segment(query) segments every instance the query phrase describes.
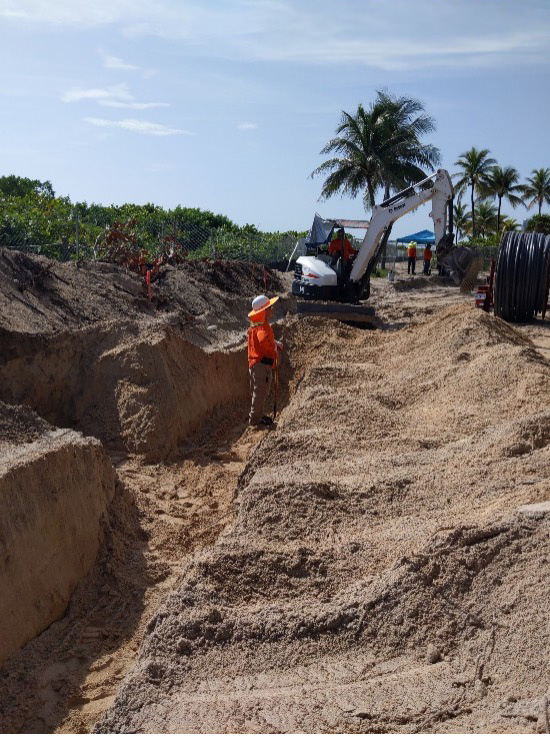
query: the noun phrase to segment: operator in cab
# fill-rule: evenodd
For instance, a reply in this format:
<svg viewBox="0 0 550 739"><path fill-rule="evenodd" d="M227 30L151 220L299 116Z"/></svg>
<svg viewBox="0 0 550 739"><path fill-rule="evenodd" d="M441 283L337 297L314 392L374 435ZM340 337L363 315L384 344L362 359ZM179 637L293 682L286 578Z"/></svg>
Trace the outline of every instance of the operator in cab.
<svg viewBox="0 0 550 739"><path fill-rule="evenodd" d="M353 247L351 243L346 237L344 228L341 228L335 237L328 246L328 254L332 257L334 262L341 256L344 263L348 263L350 256L358 254L358 250Z"/></svg>
<svg viewBox="0 0 550 739"><path fill-rule="evenodd" d="M249 380L251 395L251 407L249 417L249 426L266 427L273 425L273 419L269 416L264 414L264 406L270 389L273 371L277 370L278 357L283 347L282 343L275 340L274 333L269 321L273 313L272 307L279 298L275 297L270 299L264 295L259 295L252 302L252 311L248 314L251 324L248 330L248 354Z"/></svg>

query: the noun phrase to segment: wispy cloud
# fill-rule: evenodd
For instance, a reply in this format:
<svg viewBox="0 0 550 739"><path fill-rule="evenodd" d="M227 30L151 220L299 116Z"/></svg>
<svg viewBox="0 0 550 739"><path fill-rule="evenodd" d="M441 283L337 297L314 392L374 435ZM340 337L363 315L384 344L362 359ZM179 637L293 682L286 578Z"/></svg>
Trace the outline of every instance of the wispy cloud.
<svg viewBox="0 0 550 739"><path fill-rule="evenodd" d="M125 102L114 100L102 100L104 101L99 101L101 105L114 108L121 108L137 110L144 110L165 107L170 107L170 103L152 102L145 103L135 102Z"/></svg>
<svg viewBox="0 0 550 739"><path fill-rule="evenodd" d="M85 100L94 100L101 103L108 101L130 102L135 99L128 89L126 85L117 85L104 88L90 88L86 89L80 88L74 88L64 93L61 98L63 102L70 103Z"/></svg>
<svg viewBox="0 0 550 739"><path fill-rule="evenodd" d="M435 10L433 0L392 0L388 2L359 2L355 0L318 0L315 4L294 2L290 0L230 0L201 3L196 0L96 0L92 3L77 3L71 0L0 0L0 17L9 20L82 28L109 26L130 37L149 36L177 41L182 54L223 59L330 66L353 64L376 69L395 70L447 67L490 66L550 63L547 32L549 17L548 0L530 0L521 4L504 0L464 0L454 3L437 2ZM140 68L104 51L103 64L114 70L136 71ZM411 29L420 29L426 42L411 38Z"/></svg>
<svg viewBox="0 0 550 739"><path fill-rule="evenodd" d="M253 130L258 128L257 124L250 122L243 122L238 124L237 128L242 131Z"/></svg>
<svg viewBox="0 0 550 739"><path fill-rule="evenodd" d="M125 71L135 71L140 70L138 66L124 62L121 58L114 56L101 49L100 48L99 53L102 60L103 66L108 69L111 69Z"/></svg>
<svg viewBox="0 0 550 739"><path fill-rule="evenodd" d="M88 89L74 88L64 93L61 98L63 102L70 103L86 100L92 100L105 107L120 108L139 110L144 110L162 107L169 107L170 103L154 102L138 102L130 92L126 85L117 85L104 88L94 88Z"/></svg>
<svg viewBox="0 0 550 739"><path fill-rule="evenodd" d="M160 136L183 135L194 135L191 131L169 127L161 124L133 119L112 120L88 117L83 120L92 125L104 128L117 128L145 135Z"/></svg>

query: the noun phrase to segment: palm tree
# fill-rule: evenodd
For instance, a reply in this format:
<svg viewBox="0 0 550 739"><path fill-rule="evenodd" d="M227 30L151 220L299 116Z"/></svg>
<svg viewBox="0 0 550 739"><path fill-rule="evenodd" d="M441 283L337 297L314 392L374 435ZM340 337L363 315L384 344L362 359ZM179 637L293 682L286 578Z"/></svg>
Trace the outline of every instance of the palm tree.
<svg viewBox="0 0 550 739"><path fill-rule="evenodd" d="M508 231L512 232L520 230L520 225L517 220L511 217L507 217L507 216L503 214L501 223L503 231Z"/></svg>
<svg viewBox="0 0 550 739"><path fill-rule="evenodd" d="M420 137L436 128L433 119L425 113L422 105L418 100L402 97L398 98L385 91L377 91L377 97L367 110L360 104L353 115L342 110L341 120L336 130L336 136L330 140L322 150L320 154L336 154L314 170L310 176L329 173L322 188L320 199L326 199L338 193L355 197L362 192L365 210L374 208L376 191L383 186L386 198L392 189L396 191L424 178L426 169L433 169L439 164L440 158L439 150L431 145L421 143Z"/></svg>
<svg viewBox="0 0 550 739"><path fill-rule="evenodd" d="M542 168L531 172L533 176L527 179L527 185L522 186L522 192L526 198L531 198L531 201L527 203L527 209L538 203L538 215L541 215L541 211L543 202L550 204L550 168Z"/></svg>
<svg viewBox="0 0 550 739"><path fill-rule="evenodd" d="M474 146L471 149L461 154L455 165L461 167L463 171L454 176L459 178L456 183L458 195L462 194L468 186L471 188L471 203L472 235L475 239L476 232L475 219L475 210L474 191L481 195L492 166L496 165L496 160L488 156L490 152L486 149L477 150Z"/></svg>
<svg viewBox="0 0 550 739"><path fill-rule="evenodd" d="M467 212L467 208L460 199L454 204L453 211L453 218L455 234L455 244L459 242L459 233L461 236L467 233L470 224L471 214Z"/></svg>
<svg viewBox="0 0 550 739"><path fill-rule="evenodd" d="M497 216L495 206L491 203L485 200L479 200L476 206L475 213L475 217L477 221L479 233L482 238L485 238L489 235L496 232L497 228Z"/></svg>
<svg viewBox="0 0 550 739"><path fill-rule="evenodd" d="M519 178L519 172L514 168L509 166L504 168L498 166L494 166L491 171L483 188L486 195L491 196L496 196L498 200L497 227L497 233L500 229L501 206L503 198L507 199L514 209L517 205L525 205L520 196L513 194L517 192L522 192L522 186L518 184Z"/></svg>

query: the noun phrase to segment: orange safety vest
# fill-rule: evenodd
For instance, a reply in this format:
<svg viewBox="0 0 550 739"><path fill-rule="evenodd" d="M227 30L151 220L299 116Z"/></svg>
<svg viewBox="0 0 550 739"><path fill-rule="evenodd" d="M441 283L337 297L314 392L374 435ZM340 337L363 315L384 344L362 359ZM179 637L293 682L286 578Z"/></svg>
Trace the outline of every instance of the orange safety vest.
<svg viewBox="0 0 550 739"><path fill-rule="evenodd" d="M414 257L412 258L416 258L417 255L416 250L416 246L409 246L408 249L407 253L409 258Z"/></svg>
<svg viewBox="0 0 550 739"><path fill-rule="evenodd" d="M271 359L275 361L277 358L277 347L274 336L273 329L265 319L263 322L253 322L248 330L248 367L252 367L263 359Z"/></svg>
<svg viewBox="0 0 550 739"><path fill-rule="evenodd" d="M424 260L427 261L431 260L432 256L432 252L430 248L428 247L427 246L424 250Z"/></svg>
<svg viewBox="0 0 550 739"><path fill-rule="evenodd" d="M342 249L342 239L340 238L333 239L328 248L328 255L335 255L340 253ZM344 261L347 261L351 255L357 254L357 250L353 247L348 239L344 239L344 252L343 257Z"/></svg>

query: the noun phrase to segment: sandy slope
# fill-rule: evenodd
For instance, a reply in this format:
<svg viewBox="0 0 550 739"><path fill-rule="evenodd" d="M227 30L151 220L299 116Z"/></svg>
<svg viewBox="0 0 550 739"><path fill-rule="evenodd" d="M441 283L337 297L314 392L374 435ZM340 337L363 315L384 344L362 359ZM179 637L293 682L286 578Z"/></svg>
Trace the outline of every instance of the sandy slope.
<svg viewBox="0 0 550 739"><path fill-rule="evenodd" d="M103 731L300 731L415 731L420 730L520 731L545 726L548 650L547 614L549 602L547 562L550 554L549 515L517 513L520 506L548 499L550 415L546 409L550 391L549 364L520 332L468 305L436 312L431 320L394 334L367 333L314 321L289 329L296 345L324 339L278 426L251 454L237 490L237 517L214 547L191 558L180 585L149 624L138 663L98 728Z"/></svg>

